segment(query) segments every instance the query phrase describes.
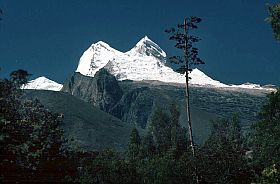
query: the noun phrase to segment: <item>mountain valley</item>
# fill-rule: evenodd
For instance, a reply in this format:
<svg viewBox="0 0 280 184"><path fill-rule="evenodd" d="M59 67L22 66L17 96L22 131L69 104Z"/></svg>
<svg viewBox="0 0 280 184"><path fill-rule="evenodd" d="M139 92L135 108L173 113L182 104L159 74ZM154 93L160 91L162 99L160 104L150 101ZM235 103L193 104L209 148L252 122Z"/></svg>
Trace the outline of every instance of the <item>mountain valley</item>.
<svg viewBox="0 0 280 184"><path fill-rule="evenodd" d="M182 126L186 126L185 100L185 76L176 72L171 68L166 66L167 58L166 53L155 43L145 36L130 50L126 52L121 52L111 47L104 42L100 41L92 45L84 53L80 59L77 69L62 85L49 80L43 77L31 81L23 89L36 89L36 91L28 92L28 96L38 97L46 106L57 112L61 112L65 114L65 127L66 133L76 136L80 141L79 145L84 148L89 147L95 149L103 149L106 147L113 147L119 149L124 148L127 143L127 137L132 127L137 127L139 131L144 133L148 130L153 115L156 109L161 108L167 111L171 103L176 103L180 108L181 117L180 122ZM266 95L275 89L272 85L263 86L248 83L240 85L227 85L211 78L198 69L194 69L190 74L190 100L195 141L202 144L207 138L210 132L211 126L211 121L220 118L231 118L235 113L239 115L243 130L246 131L256 119L261 106L266 99ZM101 136L102 131L106 135L106 139L111 140L117 139L116 144L111 142L101 141L95 141L91 144L92 139L98 140ZM122 125L118 133L114 130L109 128L112 122ZM76 100L80 99L77 106L69 100L72 96ZM60 97L65 107L58 106L57 101ZM74 125L69 124L73 118L78 119ZM117 134L127 134L124 137L119 139ZM100 123L108 127L101 130ZM97 120L96 117L104 117L102 121ZM43 90L61 91L59 92L48 92ZM84 112L80 111L82 108L88 108ZM95 136L92 132L98 132ZM79 112L74 109L79 108Z"/></svg>

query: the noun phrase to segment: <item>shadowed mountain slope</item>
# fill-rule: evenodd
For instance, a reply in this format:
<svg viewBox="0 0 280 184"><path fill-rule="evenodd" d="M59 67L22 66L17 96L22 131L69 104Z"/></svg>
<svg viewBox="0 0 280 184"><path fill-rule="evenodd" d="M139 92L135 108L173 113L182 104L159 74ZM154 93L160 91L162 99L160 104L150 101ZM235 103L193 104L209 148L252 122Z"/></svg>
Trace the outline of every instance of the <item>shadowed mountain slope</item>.
<svg viewBox="0 0 280 184"><path fill-rule="evenodd" d="M52 111L64 114L64 120L62 126L65 132L65 135L69 138L74 138L75 146L80 147L84 149L97 150L102 150L108 148L113 148L117 150L124 150L127 146L129 139L130 132L132 128L130 124L123 122L107 113L69 94L63 92L59 92L38 90L25 90L25 98L29 99L33 99L38 98L44 106Z"/></svg>

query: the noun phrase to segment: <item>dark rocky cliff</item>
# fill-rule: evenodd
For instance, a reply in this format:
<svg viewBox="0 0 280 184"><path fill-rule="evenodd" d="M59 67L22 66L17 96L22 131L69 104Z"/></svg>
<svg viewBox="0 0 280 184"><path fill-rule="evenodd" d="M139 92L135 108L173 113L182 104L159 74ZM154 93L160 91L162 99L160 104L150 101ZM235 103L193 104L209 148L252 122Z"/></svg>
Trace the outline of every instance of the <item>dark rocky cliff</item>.
<svg viewBox="0 0 280 184"><path fill-rule="evenodd" d="M96 73L94 77L85 76L79 73L75 73L67 80L65 82L62 89L63 92L66 92L83 100L104 111L109 113L123 121L127 122L133 125L138 127L145 128L152 111L154 98L150 91L149 87L144 87L134 88L129 90L124 93L115 77L109 73L106 69L102 69Z"/></svg>
<svg viewBox="0 0 280 184"><path fill-rule="evenodd" d="M83 100L104 111L107 112L123 97L123 93L117 82L116 78L112 75L105 69L101 69L96 73L94 78L85 76L79 73L75 73L67 80L65 82L63 86L62 91L66 92L78 97Z"/></svg>

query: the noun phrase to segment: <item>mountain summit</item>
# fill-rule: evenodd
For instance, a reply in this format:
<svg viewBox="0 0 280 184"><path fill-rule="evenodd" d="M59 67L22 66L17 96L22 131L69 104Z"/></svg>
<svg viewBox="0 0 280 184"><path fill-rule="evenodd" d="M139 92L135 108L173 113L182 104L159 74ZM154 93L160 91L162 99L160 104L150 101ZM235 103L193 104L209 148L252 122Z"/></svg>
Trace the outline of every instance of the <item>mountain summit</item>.
<svg viewBox="0 0 280 184"><path fill-rule="evenodd" d="M83 54L80 59L79 64L76 71L84 75L93 77L98 70L105 68L111 73L119 80L126 80L126 79L138 81L147 80L154 80L171 83L185 83L185 76L174 71L169 67L165 65L166 61L166 53L154 42L146 36L145 36L130 50L126 52L121 52L113 48L104 42L100 41L91 45ZM223 87L228 87L220 82L212 79L199 70L195 69L191 72L190 77L191 77L190 84L197 85Z"/></svg>
<svg viewBox="0 0 280 184"><path fill-rule="evenodd" d="M62 84L60 84L47 78L43 76L42 76L40 77L39 77L35 79L30 81L25 85L24 85L20 88L25 89L30 89L43 90L60 91L62 88L63 87Z"/></svg>
<svg viewBox="0 0 280 184"><path fill-rule="evenodd" d="M135 47L130 50L131 51L126 52L127 55L134 56L136 55L141 56L145 55L148 56L152 56L162 60L165 60L166 56L166 53L155 43L146 36L140 40L135 46Z"/></svg>

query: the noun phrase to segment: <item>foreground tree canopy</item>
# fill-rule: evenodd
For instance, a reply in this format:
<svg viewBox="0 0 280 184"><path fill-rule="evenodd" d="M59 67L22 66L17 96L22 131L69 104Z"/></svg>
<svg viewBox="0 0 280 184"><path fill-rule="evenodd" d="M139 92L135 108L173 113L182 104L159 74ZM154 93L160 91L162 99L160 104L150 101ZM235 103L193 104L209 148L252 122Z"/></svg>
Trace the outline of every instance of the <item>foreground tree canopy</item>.
<svg viewBox="0 0 280 184"><path fill-rule="evenodd" d="M263 180L269 183L280 183L280 90L279 90L268 95L268 99L267 103L263 106L261 111L259 115L260 117L260 121L256 123L252 126L253 131L251 135L251 139L253 147L253 154L254 162L256 166L263 176Z"/></svg>
<svg viewBox="0 0 280 184"><path fill-rule="evenodd" d="M38 176L42 174L43 169L46 173L48 165L55 163L60 153L60 149L63 141L62 136L62 131L59 126L62 120L59 115L48 110L37 100L32 101L24 100L22 98L23 91L19 89L21 85L27 83L27 78L30 74L26 71L22 70L18 70L11 73L11 80L4 79L0 79L0 139L1 161L0 160L1 177L4 182L29 181L38 181Z"/></svg>
<svg viewBox="0 0 280 184"><path fill-rule="evenodd" d="M271 24L273 32L274 35L276 39L280 42L280 3L276 3L275 5L272 5L268 7L269 13L269 18L268 16L267 21Z"/></svg>

